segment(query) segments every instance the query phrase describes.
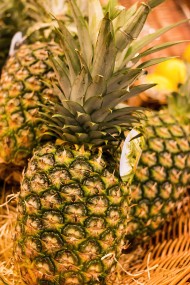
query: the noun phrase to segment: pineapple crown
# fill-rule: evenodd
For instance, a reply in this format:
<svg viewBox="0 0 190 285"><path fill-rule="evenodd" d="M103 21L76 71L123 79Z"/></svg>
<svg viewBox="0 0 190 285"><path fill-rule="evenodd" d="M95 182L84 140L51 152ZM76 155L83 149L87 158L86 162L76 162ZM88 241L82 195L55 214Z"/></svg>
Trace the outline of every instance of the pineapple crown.
<svg viewBox="0 0 190 285"><path fill-rule="evenodd" d="M58 20L58 27L56 30L61 45L65 53L65 57L62 61L50 54L50 58L58 80L58 84L53 83L54 91L60 98L60 104L51 103L52 106L44 107L46 111L42 115L47 126L48 124L49 134L54 135L69 143L92 146L102 146L107 147L114 145L123 139L125 131L131 129L138 124L143 116L142 109L133 107L124 106L117 108L119 104L147 89L153 87L155 84L144 84L136 86L133 84L139 76L144 73L145 68L167 59L165 58L156 58L142 62L142 58L147 55L155 52L175 43L174 42L155 46L140 52L145 47L155 39L176 25L171 25L141 39L137 38L145 23L150 10L164 1L162 0L152 0L142 3L138 6L134 5L128 10L116 5L115 1L109 1L104 10L98 0L88 0L88 17L84 17L75 0L69 0L68 3L72 17L77 29L77 33L73 36L69 31L63 21Z"/></svg>

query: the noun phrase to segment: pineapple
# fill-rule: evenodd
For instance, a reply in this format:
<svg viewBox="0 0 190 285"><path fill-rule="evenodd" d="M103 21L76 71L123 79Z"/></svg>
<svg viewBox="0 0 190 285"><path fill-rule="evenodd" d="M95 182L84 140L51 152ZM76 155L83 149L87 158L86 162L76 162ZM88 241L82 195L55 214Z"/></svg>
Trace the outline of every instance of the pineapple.
<svg viewBox="0 0 190 285"><path fill-rule="evenodd" d="M58 95L61 103L53 103L49 106L44 106L45 112L40 115L46 121L49 130L47 134L54 135L57 139L37 148L29 162L22 180L18 204L18 215L16 229L14 253L15 265L25 283L35 285L40 284L59 285L106 284L106 275L113 270L122 250L127 224L130 199L129 183L133 174L132 171L125 176L125 180L120 176L117 157L120 144L125 137L125 132L138 125L143 116L142 111L132 107L126 107L116 108L117 104L153 85L144 85L133 87L132 84L143 71L144 66L153 62L147 62L137 68L127 67L125 60L133 39L137 37L143 26L150 9L162 2L155 0L127 10L118 8L113 5L113 1L109 1L108 5L103 11L98 0L89 0L89 22L82 15L75 1L68 1L77 29L77 37L72 37L62 21L58 21L59 25L57 32L61 45L65 52L65 57L61 59L50 56L51 61L59 83L54 85L54 93Z"/></svg>
<svg viewBox="0 0 190 285"><path fill-rule="evenodd" d="M190 80L188 77L185 83L178 88L179 89L168 96L168 107L157 111L153 111L148 113L146 124L146 143L131 187L132 199L135 206L131 208L131 220L129 223L126 238L134 245L134 241L139 242L145 240L154 233L157 229L161 227L167 218L180 203L185 195L187 195L187 189L190 185L190 98L189 94Z"/></svg>
<svg viewBox="0 0 190 285"><path fill-rule="evenodd" d="M55 75L48 59L48 51L56 55L63 56L63 53L53 39L52 28L55 25L45 8L48 2L43 0L39 6L35 6L40 3L31 0L26 3L21 0L23 5L22 8L23 19L20 20L17 28L24 32L24 43L19 46L10 57L4 66L0 80L0 179L9 182L19 182L22 170L26 163L28 158L31 154L34 147L39 143L41 134L44 130L43 124L35 119L35 114L40 104L44 104L50 100L57 100L57 96L53 98L52 90L49 86L50 81L52 81ZM48 7L49 8L56 2L50 0ZM63 4L64 0L60 0L58 4ZM22 29L22 23L26 24ZM35 12L38 7L38 13ZM18 8L14 13L18 12ZM63 13L62 18L65 17Z"/></svg>
<svg viewBox="0 0 190 285"><path fill-rule="evenodd" d="M26 163L26 161L35 146L39 143L41 134L44 130L44 125L35 118L35 114L40 107L39 104L44 104L50 100L57 100L57 96L53 96L52 90L47 83L51 82L54 79L55 75L49 62L48 57L48 51L63 57L63 53L57 45L53 42L48 44L40 42L38 42L33 45L27 45L23 44L9 60L3 70L1 78L0 95L0 115L1 119L0 124L0 175L1 179L6 179L10 181L19 181L20 179L21 172Z"/></svg>

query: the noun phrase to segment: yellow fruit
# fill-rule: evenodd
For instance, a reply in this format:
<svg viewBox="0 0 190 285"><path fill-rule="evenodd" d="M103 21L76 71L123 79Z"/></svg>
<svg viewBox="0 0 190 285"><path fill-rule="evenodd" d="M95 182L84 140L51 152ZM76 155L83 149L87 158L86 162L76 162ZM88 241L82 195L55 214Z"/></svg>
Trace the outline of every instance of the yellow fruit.
<svg viewBox="0 0 190 285"><path fill-rule="evenodd" d="M154 87L149 89L145 92L141 94L141 99L144 101L148 101L150 102L151 100L160 102L161 104L165 104L167 100L166 99L167 95L176 90L175 84L173 84L170 80L165 77L158 74L152 73L150 73L145 77L143 81L147 84L151 84L153 83L158 84Z"/></svg>
<svg viewBox="0 0 190 285"><path fill-rule="evenodd" d="M185 49L182 55L182 57L186 62L190 62L190 44L188 44Z"/></svg>
<svg viewBox="0 0 190 285"><path fill-rule="evenodd" d="M146 76L146 83L150 84L153 83L157 84L156 86L151 89L154 90L158 92L165 93L169 93L175 90L175 84L173 84L173 82L167 78L161 75L155 73L151 73Z"/></svg>
<svg viewBox="0 0 190 285"><path fill-rule="evenodd" d="M175 58L174 59L170 59L157 65L155 69L155 73L165 77L172 82L172 83L175 87L175 90L177 90L179 84L183 84L185 82L186 78L186 66L183 60Z"/></svg>

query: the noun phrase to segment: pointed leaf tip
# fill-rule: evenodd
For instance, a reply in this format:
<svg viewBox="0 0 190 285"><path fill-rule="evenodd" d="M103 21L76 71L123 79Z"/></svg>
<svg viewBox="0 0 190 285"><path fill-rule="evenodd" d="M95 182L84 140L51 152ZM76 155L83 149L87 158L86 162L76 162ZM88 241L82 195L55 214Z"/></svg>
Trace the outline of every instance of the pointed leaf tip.
<svg viewBox="0 0 190 285"><path fill-rule="evenodd" d="M158 6L164 2L166 1L164 0L148 0L150 1L146 1L145 4L147 5L152 9Z"/></svg>

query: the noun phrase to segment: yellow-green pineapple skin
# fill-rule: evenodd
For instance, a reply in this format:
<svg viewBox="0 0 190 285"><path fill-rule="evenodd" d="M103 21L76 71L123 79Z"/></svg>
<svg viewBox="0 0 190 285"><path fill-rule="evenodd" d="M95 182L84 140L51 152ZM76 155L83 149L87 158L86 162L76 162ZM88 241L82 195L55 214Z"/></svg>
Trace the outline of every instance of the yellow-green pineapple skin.
<svg viewBox="0 0 190 285"><path fill-rule="evenodd" d="M109 157L109 161L99 153L93 153L93 151L85 151L83 147L77 150L73 147L62 144L60 145L47 144L36 151L28 166L23 179L19 198L18 215L16 230L17 239L15 248L16 264L20 269L21 275L26 284L63 285L105 284L105 277L110 270L114 268L117 257L121 252L124 240L124 234L126 230L129 201L129 187L122 182L117 170L117 165Z"/></svg>
<svg viewBox="0 0 190 285"><path fill-rule="evenodd" d="M145 239L154 233L161 226L168 216L182 199L187 192L187 188L190 184L190 141L189 126L181 124L172 116L168 112L168 110L163 110L156 112L150 112L148 116L145 128L146 138L146 144L143 150L141 158L131 187L132 201L135 206L131 207L131 221L129 222L127 234L127 239L134 239L141 240Z"/></svg>
<svg viewBox="0 0 190 285"><path fill-rule="evenodd" d="M58 100L52 91L48 84L54 80L55 76L54 72L51 67L48 58L48 51L50 51L56 55L63 55L57 44L51 43L44 43L38 42L30 45L23 45L16 51L14 55L9 58L2 72L0 83L0 179L8 179L9 175L11 176L9 180L14 180L14 171L18 173L15 180L19 179L19 174L25 165L28 158L31 154L34 147L39 144L41 134L44 132L44 125L36 119L36 115L41 109L40 104L47 104L51 100Z"/></svg>

